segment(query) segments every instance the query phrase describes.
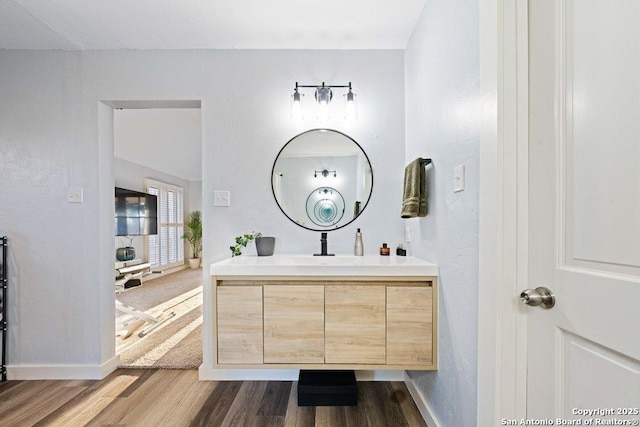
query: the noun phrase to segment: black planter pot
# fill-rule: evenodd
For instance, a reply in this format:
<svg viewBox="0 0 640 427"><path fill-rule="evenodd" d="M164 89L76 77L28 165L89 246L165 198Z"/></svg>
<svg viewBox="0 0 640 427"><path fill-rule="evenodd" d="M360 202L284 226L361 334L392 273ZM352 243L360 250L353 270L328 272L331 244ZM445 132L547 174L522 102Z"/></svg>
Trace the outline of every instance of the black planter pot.
<svg viewBox="0 0 640 427"><path fill-rule="evenodd" d="M274 254L275 242L275 237L258 237L255 239L255 243L258 256L271 256Z"/></svg>

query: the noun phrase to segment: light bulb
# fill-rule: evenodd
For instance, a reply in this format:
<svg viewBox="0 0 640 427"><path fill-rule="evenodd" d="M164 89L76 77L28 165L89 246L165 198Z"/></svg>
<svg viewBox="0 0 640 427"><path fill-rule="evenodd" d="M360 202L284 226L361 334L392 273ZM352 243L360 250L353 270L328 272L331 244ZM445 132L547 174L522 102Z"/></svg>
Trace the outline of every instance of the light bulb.
<svg viewBox="0 0 640 427"><path fill-rule="evenodd" d="M329 115L329 104L331 100L332 96L332 92L330 88L322 86L317 88L315 96L318 103L318 119L323 120L328 120L330 116Z"/></svg>
<svg viewBox="0 0 640 427"><path fill-rule="evenodd" d="M319 104L318 111L318 118L321 120L328 120L329 118L329 107L328 103L324 102L320 102Z"/></svg>
<svg viewBox="0 0 640 427"><path fill-rule="evenodd" d="M357 117L357 110L356 95L349 89L348 93L344 95L346 103L345 108L345 120L355 120Z"/></svg>
<svg viewBox="0 0 640 427"><path fill-rule="evenodd" d="M297 87L291 97L291 117L295 120L299 120L303 119L302 102L302 97L303 95L298 92Z"/></svg>

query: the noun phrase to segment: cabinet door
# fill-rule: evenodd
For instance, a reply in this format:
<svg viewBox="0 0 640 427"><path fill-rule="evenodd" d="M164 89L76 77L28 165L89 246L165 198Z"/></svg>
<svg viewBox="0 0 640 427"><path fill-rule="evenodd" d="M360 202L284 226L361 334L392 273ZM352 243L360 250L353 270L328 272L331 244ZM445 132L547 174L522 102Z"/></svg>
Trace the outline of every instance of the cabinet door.
<svg viewBox="0 0 640 427"><path fill-rule="evenodd" d="M384 364L386 360L385 353L385 286L363 286L325 286L325 363L372 364Z"/></svg>
<svg viewBox="0 0 640 427"><path fill-rule="evenodd" d="M324 286L317 286L277 285L264 287L264 363L324 363Z"/></svg>
<svg viewBox="0 0 640 427"><path fill-rule="evenodd" d="M387 364L412 365L431 365L433 361L433 289L429 287L414 287L388 286L387 291Z"/></svg>
<svg viewBox="0 0 640 427"><path fill-rule="evenodd" d="M263 305L262 286L217 286L217 315L218 349L218 364L263 363Z"/></svg>

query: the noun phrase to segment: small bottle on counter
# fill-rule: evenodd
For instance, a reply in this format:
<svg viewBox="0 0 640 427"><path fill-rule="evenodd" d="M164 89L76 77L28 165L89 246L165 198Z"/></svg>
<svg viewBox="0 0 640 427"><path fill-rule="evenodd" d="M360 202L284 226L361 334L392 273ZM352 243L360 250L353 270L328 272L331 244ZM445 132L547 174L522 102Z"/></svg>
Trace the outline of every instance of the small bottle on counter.
<svg viewBox="0 0 640 427"><path fill-rule="evenodd" d="M399 256L406 256L407 254L407 252L403 244L399 244L396 250L396 255Z"/></svg>
<svg viewBox="0 0 640 427"><path fill-rule="evenodd" d="M382 247L380 249L380 255L385 256L389 256L390 254L390 249L387 245L387 243L383 243Z"/></svg>
<svg viewBox="0 0 640 427"><path fill-rule="evenodd" d="M362 238L362 234L359 227L358 227L355 238L354 253L355 256L363 256L364 254L363 242Z"/></svg>

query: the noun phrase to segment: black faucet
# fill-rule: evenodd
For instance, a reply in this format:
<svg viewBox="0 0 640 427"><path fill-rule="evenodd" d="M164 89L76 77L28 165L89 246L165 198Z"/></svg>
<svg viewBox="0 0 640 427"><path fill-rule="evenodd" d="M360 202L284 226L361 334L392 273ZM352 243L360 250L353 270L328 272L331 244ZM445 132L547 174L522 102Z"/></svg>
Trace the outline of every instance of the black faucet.
<svg viewBox="0 0 640 427"><path fill-rule="evenodd" d="M336 254L328 254L327 251L327 237L328 233L326 232L322 232L321 235L321 253L319 254L314 254L314 256L333 256Z"/></svg>

